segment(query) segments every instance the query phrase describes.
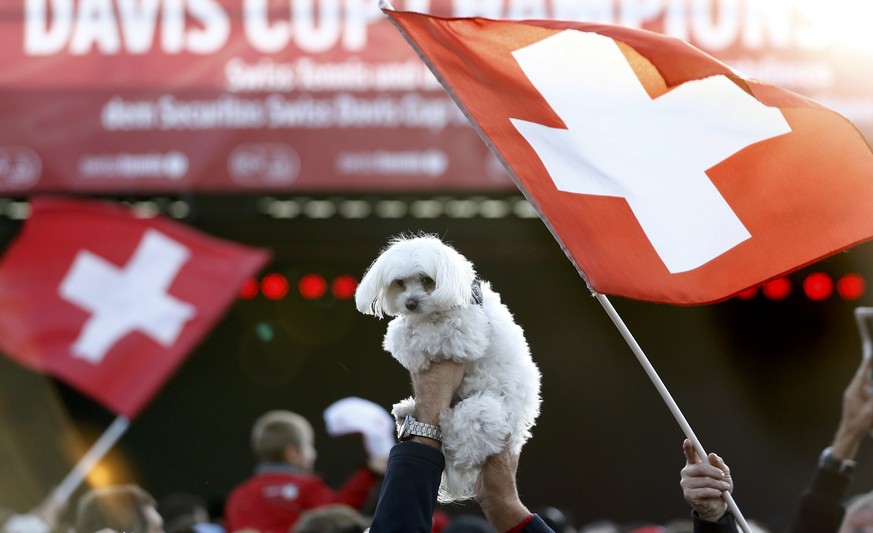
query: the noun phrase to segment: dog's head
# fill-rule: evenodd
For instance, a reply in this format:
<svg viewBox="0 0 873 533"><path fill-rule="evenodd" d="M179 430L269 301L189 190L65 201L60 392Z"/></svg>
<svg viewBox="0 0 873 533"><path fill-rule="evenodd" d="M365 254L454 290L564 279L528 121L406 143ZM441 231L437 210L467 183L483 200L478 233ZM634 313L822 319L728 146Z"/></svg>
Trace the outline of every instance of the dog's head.
<svg viewBox="0 0 873 533"><path fill-rule="evenodd" d="M437 310L469 305L473 296L473 283L476 277L472 264L453 248L434 235L421 235L416 237L401 236L393 238L379 256L367 270L356 291L355 298L357 308L361 313L374 315L380 318L384 315L395 316L402 314L426 314Z"/></svg>

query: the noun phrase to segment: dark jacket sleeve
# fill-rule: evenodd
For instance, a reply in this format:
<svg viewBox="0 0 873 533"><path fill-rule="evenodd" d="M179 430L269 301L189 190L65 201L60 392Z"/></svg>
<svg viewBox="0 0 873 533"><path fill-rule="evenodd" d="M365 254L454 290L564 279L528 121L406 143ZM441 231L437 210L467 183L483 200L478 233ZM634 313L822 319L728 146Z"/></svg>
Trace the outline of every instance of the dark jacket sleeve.
<svg viewBox="0 0 873 533"><path fill-rule="evenodd" d="M441 475L445 465L445 459L441 452L427 445L415 442L400 442L391 449L386 472L379 499L370 528L372 533L431 533L433 516L436 504Z"/></svg>
<svg viewBox="0 0 873 533"><path fill-rule="evenodd" d="M739 531L735 521L730 511L726 512L717 522L711 522L701 519L695 511L692 511L693 533L735 533Z"/></svg>
<svg viewBox="0 0 873 533"><path fill-rule="evenodd" d="M789 529L789 533L837 533L845 513L843 502L851 480L850 475L822 468L818 468L815 472L811 485L801 496L796 514Z"/></svg>
<svg viewBox="0 0 873 533"><path fill-rule="evenodd" d="M525 526L522 530L522 533L555 533L553 529L548 526L538 515L534 515L534 516Z"/></svg>

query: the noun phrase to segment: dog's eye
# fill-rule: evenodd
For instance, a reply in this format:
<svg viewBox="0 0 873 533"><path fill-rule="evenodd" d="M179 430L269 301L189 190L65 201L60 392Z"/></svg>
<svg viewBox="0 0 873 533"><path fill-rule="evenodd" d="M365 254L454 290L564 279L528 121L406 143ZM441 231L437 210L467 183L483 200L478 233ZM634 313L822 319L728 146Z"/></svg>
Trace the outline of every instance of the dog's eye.
<svg viewBox="0 0 873 533"><path fill-rule="evenodd" d="M401 289L403 289L405 288L405 284L403 280L401 279L397 279L393 281L394 285Z"/></svg>
<svg viewBox="0 0 873 533"><path fill-rule="evenodd" d="M421 276L420 280L422 284L425 288L431 288L435 286L435 282L431 277L424 275L422 276Z"/></svg>

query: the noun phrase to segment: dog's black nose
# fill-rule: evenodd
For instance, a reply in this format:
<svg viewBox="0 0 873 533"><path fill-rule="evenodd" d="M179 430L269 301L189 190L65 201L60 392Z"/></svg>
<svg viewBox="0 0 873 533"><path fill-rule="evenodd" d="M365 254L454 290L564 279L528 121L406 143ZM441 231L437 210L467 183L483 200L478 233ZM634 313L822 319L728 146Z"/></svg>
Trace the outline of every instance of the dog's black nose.
<svg viewBox="0 0 873 533"><path fill-rule="evenodd" d="M414 299L408 299L405 304L407 309L411 311L412 311L416 310L419 304L418 300Z"/></svg>

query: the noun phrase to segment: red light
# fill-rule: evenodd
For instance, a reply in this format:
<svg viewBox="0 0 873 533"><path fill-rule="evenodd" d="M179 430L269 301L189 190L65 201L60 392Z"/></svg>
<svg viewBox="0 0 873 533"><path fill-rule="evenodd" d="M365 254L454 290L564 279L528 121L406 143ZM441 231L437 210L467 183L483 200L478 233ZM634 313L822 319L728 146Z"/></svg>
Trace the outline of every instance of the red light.
<svg viewBox="0 0 873 533"><path fill-rule="evenodd" d="M783 277L781 278L777 278L764 284L762 290L764 294L768 299L777 301L785 299L790 293L792 289L790 279Z"/></svg>
<svg viewBox="0 0 873 533"><path fill-rule="evenodd" d="M287 279L283 275L276 273L265 275L265 277L261 279L261 290L265 297L272 300L278 300L283 298L286 296L289 287Z"/></svg>
<svg viewBox="0 0 873 533"><path fill-rule="evenodd" d="M803 289L806 295L810 300L817 301L821 301L830 297L833 292L833 281L828 274L817 272L807 276L803 283Z"/></svg>
<svg viewBox="0 0 873 533"><path fill-rule="evenodd" d="M314 300L322 297L326 294L328 286L324 277L319 274L305 274L300 280L298 284L298 289L301 295L306 299Z"/></svg>
<svg viewBox="0 0 873 533"><path fill-rule="evenodd" d="M743 290L736 294L736 298L741 300L745 300L747 301L752 299L756 296L758 291L758 287L757 286L751 287Z"/></svg>
<svg viewBox="0 0 873 533"><path fill-rule="evenodd" d="M356 278L350 275L340 275L334 279L331 286L331 290L334 296L338 299L349 299L353 297L358 284Z"/></svg>
<svg viewBox="0 0 873 533"><path fill-rule="evenodd" d="M257 280L252 278L248 278L242 285L240 290L239 297L243 299L252 299L256 297L258 293L259 289Z"/></svg>
<svg viewBox="0 0 873 533"><path fill-rule="evenodd" d="M846 300L857 300L865 293L866 285L864 278L860 275L855 273L851 273L843 276L837 281L837 291L842 298Z"/></svg>

